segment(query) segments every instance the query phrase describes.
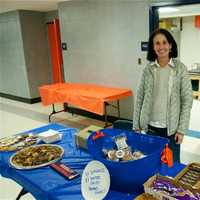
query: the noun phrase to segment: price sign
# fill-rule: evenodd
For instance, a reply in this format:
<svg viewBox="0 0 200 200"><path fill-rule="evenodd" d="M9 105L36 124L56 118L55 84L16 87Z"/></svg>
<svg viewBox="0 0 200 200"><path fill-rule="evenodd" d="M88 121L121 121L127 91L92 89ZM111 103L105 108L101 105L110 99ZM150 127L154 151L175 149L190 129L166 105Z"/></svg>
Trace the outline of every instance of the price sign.
<svg viewBox="0 0 200 200"><path fill-rule="evenodd" d="M85 200L102 200L107 194L109 190L110 186L110 176L108 171L104 164L98 161L92 161L90 162L89 162L83 172L81 182L81 188L82 194Z"/></svg>

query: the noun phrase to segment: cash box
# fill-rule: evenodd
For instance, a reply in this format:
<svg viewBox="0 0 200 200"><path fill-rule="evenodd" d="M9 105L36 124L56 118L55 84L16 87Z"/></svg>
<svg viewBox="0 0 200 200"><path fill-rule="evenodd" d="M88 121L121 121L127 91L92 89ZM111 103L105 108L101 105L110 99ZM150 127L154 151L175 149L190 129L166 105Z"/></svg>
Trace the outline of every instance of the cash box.
<svg viewBox="0 0 200 200"><path fill-rule="evenodd" d="M75 142L77 146L77 147L85 149L87 149L87 142L88 138L91 134L92 133L98 130L102 129L103 128L98 126L92 125L91 125L86 128L82 130L75 135Z"/></svg>

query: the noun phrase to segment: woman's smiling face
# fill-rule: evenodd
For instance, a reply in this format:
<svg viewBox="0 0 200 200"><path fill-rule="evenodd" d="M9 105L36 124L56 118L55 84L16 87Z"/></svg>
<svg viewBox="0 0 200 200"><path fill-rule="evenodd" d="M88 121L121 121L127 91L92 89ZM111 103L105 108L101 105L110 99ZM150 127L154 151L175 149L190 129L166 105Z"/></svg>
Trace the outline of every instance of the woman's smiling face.
<svg viewBox="0 0 200 200"><path fill-rule="evenodd" d="M171 50L172 45L168 42L167 38L162 34L160 33L156 35L155 36L153 39L153 47L155 52L157 56L157 59L169 59L169 53Z"/></svg>

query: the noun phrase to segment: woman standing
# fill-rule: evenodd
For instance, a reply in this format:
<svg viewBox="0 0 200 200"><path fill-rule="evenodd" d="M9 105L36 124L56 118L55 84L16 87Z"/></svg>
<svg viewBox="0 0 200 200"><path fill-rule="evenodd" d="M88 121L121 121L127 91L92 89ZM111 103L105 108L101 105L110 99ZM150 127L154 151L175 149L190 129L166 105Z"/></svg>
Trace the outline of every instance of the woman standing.
<svg viewBox="0 0 200 200"><path fill-rule="evenodd" d="M181 144L189 126L190 113L192 106L192 100L193 102L191 83L185 65L175 58L178 56L177 45L172 35L166 29L158 29L149 38L147 59L151 62L144 69L141 81L138 89L136 102L134 112L134 116L133 120L134 128L137 131L145 130L149 134L168 138L170 140L169 145L173 152L174 161L180 162L180 144Z"/></svg>

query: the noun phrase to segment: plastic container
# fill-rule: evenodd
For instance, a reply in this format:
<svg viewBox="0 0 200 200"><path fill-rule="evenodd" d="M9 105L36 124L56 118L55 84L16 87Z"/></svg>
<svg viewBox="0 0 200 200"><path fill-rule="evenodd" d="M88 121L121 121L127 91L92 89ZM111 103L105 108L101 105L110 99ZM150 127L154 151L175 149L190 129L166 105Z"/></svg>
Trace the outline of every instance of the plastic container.
<svg viewBox="0 0 200 200"><path fill-rule="evenodd" d="M126 192L135 192L139 193L143 192L143 183L148 180L148 178L152 176L160 170L161 164L161 153L164 148L166 143L168 143L168 140L164 138L147 135L135 133L132 131L130 132L117 129L109 129L111 128L102 130L102 131L106 136L101 138L94 141L93 142L92 137L95 133L91 134L88 140L88 149L93 158L103 163L107 168L110 174L111 180L111 188L117 191ZM107 137L112 137L122 133L126 134L128 140L127 141L128 145L134 150L139 150L143 152L147 156L138 160L131 161L127 161L119 162L107 160L104 156L102 149L104 145L104 142L108 140Z"/></svg>
<svg viewBox="0 0 200 200"><path fill-rule="evenodd" d="M53 143L61 140L62 138L62 134L57 131L53 130L54 129L50 129L44 132L39 133L38 136L43 142L49 144L49 143Z"/></svg>

